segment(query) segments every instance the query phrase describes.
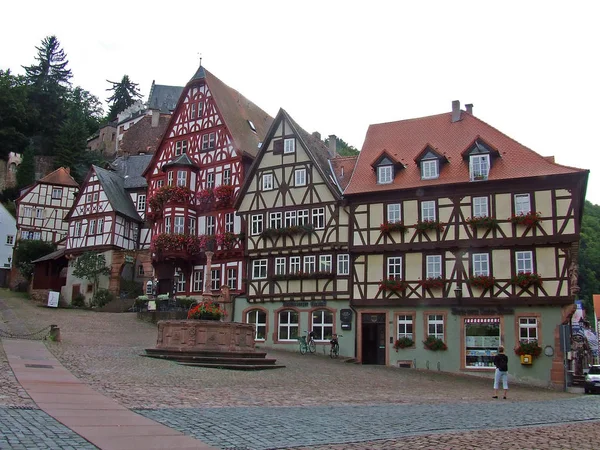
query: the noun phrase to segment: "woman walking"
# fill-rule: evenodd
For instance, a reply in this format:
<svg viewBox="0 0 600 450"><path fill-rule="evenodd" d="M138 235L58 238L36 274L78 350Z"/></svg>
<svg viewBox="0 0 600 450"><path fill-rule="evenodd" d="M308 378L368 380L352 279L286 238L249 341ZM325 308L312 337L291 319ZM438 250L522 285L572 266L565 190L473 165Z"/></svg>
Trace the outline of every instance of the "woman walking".
<svg viewBox="0 0 600 450"><path fill-rule="evenodd" d="M493 398L496 399L498 398L498 391L500 382L502 379L504 393L503 398L507 400L508 382L508 357L504 353L504 347L500 346L498 349L498 354L494 358L494 364L496 368L495 372L494 385L494 394Z"/></svg>

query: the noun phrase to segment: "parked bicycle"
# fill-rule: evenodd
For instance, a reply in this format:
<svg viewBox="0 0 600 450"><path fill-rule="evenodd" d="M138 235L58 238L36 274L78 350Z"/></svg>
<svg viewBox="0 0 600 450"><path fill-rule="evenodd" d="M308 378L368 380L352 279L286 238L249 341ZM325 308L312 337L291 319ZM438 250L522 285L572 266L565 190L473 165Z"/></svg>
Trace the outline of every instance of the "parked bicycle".
<svg viewBox="0 0 600 450"><path fill-rule="evenodd" d="M308 332L306 330L307 336L302 336L298 338L299 344L299 349L301 354L304 355L308 350L311 354L316 352L316 344L314 339L315 335L314 331Z"/></svg>
<svg viewBox="0 0 600 450"><path fill-rule="evenodd" d="M333 334L332 338L330 341L331 346L330 351L330 357L333 358L337 358L339 355L339 343L338 338L343 337L342 335L334 334Z"/></svg>

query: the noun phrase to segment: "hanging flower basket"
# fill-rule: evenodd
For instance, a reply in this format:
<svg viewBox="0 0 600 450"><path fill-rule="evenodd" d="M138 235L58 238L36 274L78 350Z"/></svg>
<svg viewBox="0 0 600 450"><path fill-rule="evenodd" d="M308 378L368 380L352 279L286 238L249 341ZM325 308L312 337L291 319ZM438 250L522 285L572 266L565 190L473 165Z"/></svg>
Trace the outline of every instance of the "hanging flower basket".
<svg viewBox="0 0 600 450"><path fill-rule="evenodd" d="M482 289L487 289L493 287L496 279L492 276L478 275L480 276L472 276L468 279L468 283L473 287L476 287Z"/></svg>
<svg viewBox="0 0 600 450"><path fill-rule="evenodd" d="M522 225L529 227L533 226L538 223L542 222L541 216L541 212L530 212L526 214L512 215L509 219L513 224Z"/></svg>
<svg viewBox="0 0 600 450"><path fill-rule="evenodd" d="M444 287L446 281L441 277L437 277L439 278L429 278L422 280L419 281L419 285L422 287L430 289L440 289Z"/></svg>
<svg viewBox="0 0 600 450"><path fill-rule="evenodd" d="M219 320L227 315L226 314L225 310L219 306L219 304L208 301L205 301L198 304L189 310L187 318L190 320Z"/></svg>
<svg viewBox="0 0 600 450"><path fill-rule="evenodd" d="M444 342L444 341L440 339L433 336L428 336L426 340L424 341L423 342L424 346L427 350L436 351L443 351L447 350L447 346Z"/></svg>
<svg viewBox="0 0 600 450"><path fill-rule="evenodd" d="M430 230L444 231L446 224L435 220L426 220L422 221L419 221L415 226L417 233L425 233Z"/></svg>
<svg viewBox="0 0 600 450"><path fill-rule="evenodd" d="M397 280L393 278L388 279L380 280L379 289L381 291L389 291L398 293L405 291L408 285L407 281L401 280Z"/></svg>
<svg viewBox="0 0 600 450"><path fill-rule="evenodd" d="M414 346L414 341L410 338L406 337L402 337L394 341L394 348L395 350L409 348Z"/></svg>
<svg viewBox="0 0 600 450"><path fill-rule="evenodd" d="M383 234L389 234L393 232L397 232L404 233L406 232L408 227L403 224L404 223L398 222L385 222L387 223L382 223L380 226L380 232Z"/></svg>
<svg viewBox="0 0 600 450"><path fill-rule="evenodd" d="M526 288L533 286L541 287L543 283L542 276L536 273L524 272L526 273L521 273L516 275L511 278L511 283L516 286L518 286L525 289Z"/></svg>
<svg viewBox="0 0 600 450"><path fill-rule="evenodd" d="M517 346L514 350L516 355L531 355L534 359L540 356L542 352L542 348L539 346L538 342L534 340L529 342L523 341L519 342Z"/></svg>
<svg viewBox="0 0 600 450"><path fill-rule="evenodd" d="M497 229L499 226L497 219L492 217L484 216L479 217L470 217L466 219L466 223L467 223L474 229L478 228L487 229Z"/></svg>

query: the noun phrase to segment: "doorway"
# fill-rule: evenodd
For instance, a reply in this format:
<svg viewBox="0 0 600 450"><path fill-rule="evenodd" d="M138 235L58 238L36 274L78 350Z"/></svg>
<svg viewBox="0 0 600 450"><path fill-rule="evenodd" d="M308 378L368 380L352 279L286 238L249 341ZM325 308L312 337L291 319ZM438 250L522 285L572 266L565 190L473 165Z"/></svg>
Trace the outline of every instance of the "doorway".
<svg viewBox="0 0 600 450"><path fill-rule="evenodd" d="M362 314L361 316L361 332L362 356L361 360L363 364L386 365L386 314Z"/></svg>

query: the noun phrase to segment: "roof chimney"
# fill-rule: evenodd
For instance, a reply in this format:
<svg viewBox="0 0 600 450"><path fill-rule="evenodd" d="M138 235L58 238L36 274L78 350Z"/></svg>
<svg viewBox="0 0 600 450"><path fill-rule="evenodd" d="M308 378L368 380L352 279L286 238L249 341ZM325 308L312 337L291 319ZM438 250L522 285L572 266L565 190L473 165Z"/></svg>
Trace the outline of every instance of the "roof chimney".
<svg viewBox="0 0 600 450"><path fill-rule="evenodd" d="M473 104L471 103L465 105L466 111L468 113L471 115L473 115Z"/></svg>
<svg viewBox="0 0 600 450"><path fill-rule="evenodd" d="M337 146L337 140L336 135L331 134L333 135L329 135L329 143L328 149L329 157L334 159L337 155L337 150L336 152Z"/></svg>
<svg viewBox="0 0 600 450"><path fill-rule="evenodd" d="M455 100L453 101L452 102L452 116L451 121L452 123L457 122L461 120L460 102L459 100Z"/></svg>
<svg viewBox="0 0 600 450"><path fill-rule="evenodd" d="M160 111L156 109L152 109L151 127L154 128L158 127L159 123L160 113Z"/></svg>
<svg viewBox="0 0 600 450"><path fill-rule="evenodd" d="M312 137L313 136L318 139L321 140L321 134L317 131L316 131L312 133Z"/></svg>

